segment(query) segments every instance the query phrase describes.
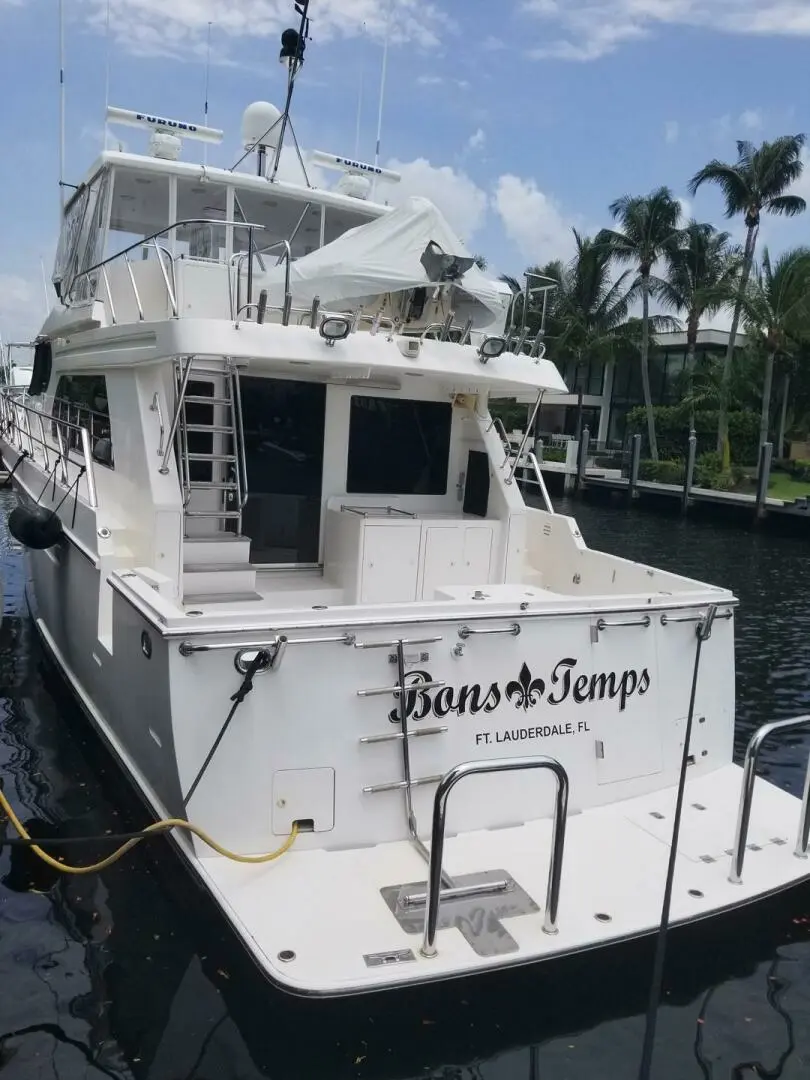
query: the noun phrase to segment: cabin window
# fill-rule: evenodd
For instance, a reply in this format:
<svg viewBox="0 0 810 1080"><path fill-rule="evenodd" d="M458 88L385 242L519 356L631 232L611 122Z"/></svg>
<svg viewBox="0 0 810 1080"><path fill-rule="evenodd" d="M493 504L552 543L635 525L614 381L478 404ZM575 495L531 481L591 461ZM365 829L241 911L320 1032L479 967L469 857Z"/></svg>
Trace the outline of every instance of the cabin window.
<svg viewBox="0 0 810 1080"><path fill-rule="evenodd" d="M106 258L117 254L167 228L169 224L170 178L165 175L131 169L125 169L119 166L114 169L109 229L106 248ZM152 245L141 250L135 249L129 255L130 259L156 258ZM168 233L159 240L168 246L171 237Z"/></svg>
<svg viewBox="0 0 810 1080"><path fill-rule="evenodd" d="M95 461L108 467L113 468L112 444L106 381L104 375L60 375L53 403L52 416L73 426L62 426L62 436L70 450L82 451L81 435L77 428L86 428L90 436L91 450ZM56 435L56 425L53 425L53 434Z"/></svg>
<svg viewBox="0 0 810 1080"><path fill-rule="evenodd" d="M53 281L61 291L60 295L65 296L70 285L70 269L74 262L78 239L88 202L89 187L85 185L80 188L66 206L64 214L54 268Z"/></svg>
<svg viewBox="0 0 810 1080"><path fill-rule="evenodd" d="M226 221L227 186L201 181L199 177L190 178L179 177L177 181L177 221ZM179 256L194 259L218 262L226 259L226 228L224 224L195 224L178 228L175 233L175 253Z"/></svg>
<svg viewBox="0 0 810 1080"><path fill-rule="evenodd" d="M346 493L405 495L444 495L447 489L452 412L450 403L382 397L353 396L351 400Z"/></svg>

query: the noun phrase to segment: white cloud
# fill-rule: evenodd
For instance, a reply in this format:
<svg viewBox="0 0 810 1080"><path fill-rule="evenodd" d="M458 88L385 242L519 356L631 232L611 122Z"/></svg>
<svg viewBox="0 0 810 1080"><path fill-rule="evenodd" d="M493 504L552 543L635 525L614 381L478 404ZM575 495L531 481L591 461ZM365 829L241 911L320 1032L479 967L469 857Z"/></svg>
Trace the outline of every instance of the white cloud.
<svg viewBox="0 0 810 1080"><path fill-rule="evenodd" d="M665 122L664 129L664 136L666 144L674 144L678 142L680 131L680 126L678 121L671 120Z"/></svg>
<svg viewBox="0 0 810 1080"><path fill-rule="evenodd" d="M510 174L500 176L496 184L493 200L494 206L502 221L505 232L526 259L534 264L543 264L554 258L569 258L574 251L574 240L570 229L576 222L567 218L555 200L540 190L533 179L526 180Z"/></svg>
<svg viewBox="0 0 810 1080"><path fill-rule="evenodd" d="M216 39L276 38L283 29L298 24L291 0L175 0L169 5L163 0L110 0L110 28L117 44L133 54L179 57L199 56L204 50L210 21ZM375 0L319 0L311 9L311 32L314 41L363 35L382 41L386 33L388 7ZM392 0L390 37L393 43L407 42L430 48L438 45L444 32L453 29L454 24L435 0ZM99 32L105 32L107 0L83 0L89 21Z"/></svg>
<svg viewBox="0 0 810 1080"><path fill-rule="evenodd" d="M467 141L466 147L468 151L473 152L483 149L486 143L486 134L483 129L479 127L470 137Z"/></svg>
<svg viewBox="0 0 810 1080"><path fill-rule="evenodd" d="M739 118L740 125L748 132L758 132L764 125L763 112L759 109L746 109L741 114Z"/></svg>
<svg viewBox="0 0 810 1080"><path fill-rule="evenodd" d="M710 28L718 32L780 36L810 36L810 7L805 0L523 0L522 8L551 26L558 36L531 51L533 56L585 61L595 59L615 51L625 42L648 36L657 29L676 24Z"/></svg>
<svg viewBox="0 0 810 1080"><path fill-rule="evenodd" d="M46 314L43 282L40 272L32 273L30 277L23 276L18 273L0 273L0 332L5 343L9 341L27 341L32 339L40 329ZM50 302L55 298L51 295Z"/></svg>
<svg viewBox="0 0 810 1080"><path fill-rule="evenodd" d="M400 205L410 196L419 195L431 200L439 209L466 244L470 243L473 236L482 226L486 217L488 201L487 193L477 186L469 176L448 166L434 166L426 159L421 158L404 163L392 158L385 166L403 175L401 183L391 186L387 197L391 205Z"/></svg>

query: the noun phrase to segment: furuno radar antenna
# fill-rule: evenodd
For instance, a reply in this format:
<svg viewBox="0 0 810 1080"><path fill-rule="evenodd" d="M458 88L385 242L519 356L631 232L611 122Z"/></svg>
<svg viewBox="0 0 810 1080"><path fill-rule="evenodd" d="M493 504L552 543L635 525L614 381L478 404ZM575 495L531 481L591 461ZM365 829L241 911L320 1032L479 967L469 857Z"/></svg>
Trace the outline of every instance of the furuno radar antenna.
<svg viewBox="0 0 810 1080"><path fill-rule="evenodd" d="M156 115L109 106L107 110L106 118L108 123L137 127L151 131L149 146L149 154L154 157L173 161L179 158L183 139L190 139L216 145L222 141L224 135L221 130Z"/></svg>
<svg viewBox="0 0 810 1080"><path fill-rule="evenodd" d="M336 189L341 193L364 201L372 195L377 181L386 181L392 183L400 183L402 174L362 161L316 150L310 153L310 160L323 168L339 171L344 174Z"/></svg>

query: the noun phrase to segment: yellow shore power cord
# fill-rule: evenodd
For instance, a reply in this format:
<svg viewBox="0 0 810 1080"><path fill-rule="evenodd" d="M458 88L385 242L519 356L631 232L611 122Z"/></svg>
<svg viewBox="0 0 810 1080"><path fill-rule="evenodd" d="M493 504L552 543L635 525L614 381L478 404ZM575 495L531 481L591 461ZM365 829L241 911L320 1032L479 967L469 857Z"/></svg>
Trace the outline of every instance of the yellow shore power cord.
<svg viewBox="0 0 810 1080"><path fill-rule="evenodd" d="M255 855L244 855L232 852L215 841L202 829L183 819L170 818L158 821L148 826L142 831L146 834L159 834L175 828L190 832L219 854L230 860L246 864L262 864L275 860L291 849L299 833L298 824L294 822L290 834L279 848L267 854ZM107 857L93 864L85 866L71 866L51 856L34 842L29 847L43 862L60 872L73 875L84 875L99 872L111 866L147 836L131 838ZM31 837L14 811L4 793L0 787L0 807L22 840L33 841Z"/></svg>

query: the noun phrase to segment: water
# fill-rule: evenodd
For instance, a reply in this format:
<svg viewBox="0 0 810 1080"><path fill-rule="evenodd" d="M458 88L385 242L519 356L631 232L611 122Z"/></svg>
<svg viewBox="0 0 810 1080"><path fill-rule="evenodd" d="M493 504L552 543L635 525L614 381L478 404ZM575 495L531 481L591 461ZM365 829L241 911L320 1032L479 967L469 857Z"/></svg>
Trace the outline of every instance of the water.
<svg viewBox="0 0 810 1080"><path fill-rule="evenodd" d="M55 875L19 852L0 851L0 1069L4 1080L90 1080L105 1077L145 1080L308 1080L439 1078L459 1080L592 1080L636 1076L652 954L648 944L465 983L338 1003L296 1001L270 990L163 843L158 842L98 876L70 878ZM671 938L664 999L660 1013L654 1075L661 1080L807 1076L810 1065L810 893L801 893L711 927L680 932ZM810 710L810 563L805 542L577 503L575 513L589 545L726 585L743 601L738 620L738 751L754 726ZM0 560L5 592L5 617L0 633L0 776L40 835L96 835L139 826L144 813L46 663L24 610L22 557L0 526ZM797 739L765 753L765 766L777 783L795 791L800 787L805 746ZM0 494L0 523L4 523L10 497Z"/></svg>

